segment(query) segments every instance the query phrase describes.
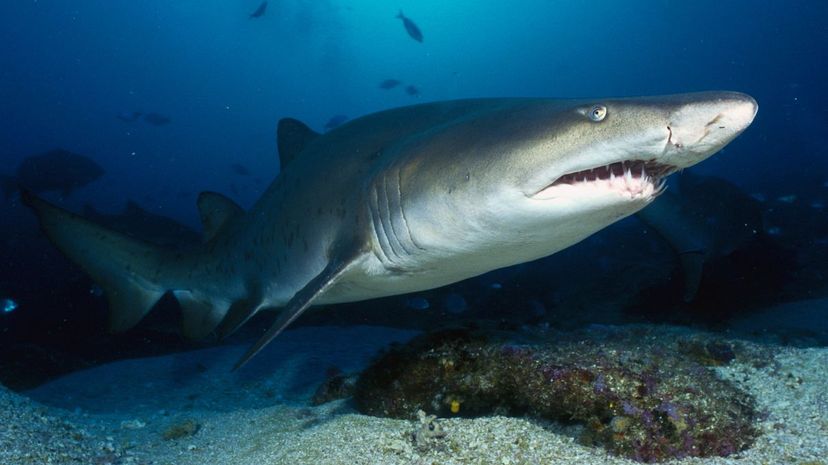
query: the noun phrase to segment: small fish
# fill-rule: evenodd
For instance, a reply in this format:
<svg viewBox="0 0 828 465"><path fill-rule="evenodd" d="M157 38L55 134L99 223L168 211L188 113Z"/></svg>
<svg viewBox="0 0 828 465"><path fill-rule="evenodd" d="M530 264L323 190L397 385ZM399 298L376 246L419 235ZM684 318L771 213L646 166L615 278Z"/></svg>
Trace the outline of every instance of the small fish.
<svg viewBox="0 0 828 465"><path fill-rule="evenodd" d="M754 193L750 195L750 197L760 202L766 202L767 199L765 195L761 193Z"/></svg>
<svg viewBox="0 0 828 465"><path fill-rule="evenodd" d="M9 298L0 299L0 305L2 305L2 313L6 314L10 313L14 311L18 308L18 304L13 299Z"/></svg>
<svg viewBox="0 0 828 465"><path fill-rule="evenodd" d="M396 79L385 79L387 80L383 80L379 85L379 88L386 90L389 90L394 88L401 84L401 81L400 81Z"/></svg>
<svg viewBox="0 0 828 465"><path fill-rule="evenodd" d="M405 303L406 307L416 310L426 310L430 308L430 303L426 298L417 296L419 297L413 297L406 299Z"/></svg>
<svg viewBox="0 0 828 465"><path fill-rule="evenodd" d="M103 289L99 286L94 284L90 287L89 291L90 295L97 297L102 297L103 295Z"/></svg>
<svg viewBox="0 0 828 465"><path fill-rule="evenodd" d="M796 201L797 200L797 196L792 194L789 195L781 196L777 198L778 203L779 202L786 203L792 203Z"/></svg>
<svg viewBox="0 0 828 465"><path fill-rule="evenodd" d="M494 282L489 285L490 288L495 289L497 290L502 289L502 284L498 282Z"/></svg>
<svg viewBox="0 0 828 465"><path fill-rule="evenodd" d="M238 163L235 163L230 166L237 175L247 176L250 175L250 172L245 166Z"/></svg>
<svg viewBox="0 0 828 465"><path fill-rule="evenodd" d="M406 93L411 96L414 97L419 97L420 95L420 91L416 86L412 85L408 85L405 89Z"/></svg>
<svg viewBox="0 0 828 465"><path fill-rule="evenodd" d="M774 227L768 227L766 231L767 234L771 236L778 236L782 234L782 231L780 227L772 226Z"/></svg>
<svg viewBox="0 0 828 465"><path fill-rule="evenodd" d="M163 126L170 123L171 119L169 117L156 113L149 113L144 116L144 121L152 125L157 126Z"/></svg>
<svg viewBox="0 0 828 465"><path fill-rule="evenodd" d="M405 16L401 9L399 13L396 17L402 20L404 26L409 36L415 40L421 43L423 42L423 35L421 31L417 25L409 18Z"/></svg>
<svg viewBox="0 0 828 465"><path fill-rule="evenodd" d="M816 209L822 209L826 206L821 202L817 201L815 201L810 204L810 205L811 208Z"/></svg>
<svg viewBox="0 0 828 465"><path fill-rule="evenodd" d="M327 131L335 128L339 126L349 119L346 115L338 114L330 118L324 127Z"/></svg>
<svg viewBox="0 0 828 465"><path fill-rule="evenodd" d="M142 113L138 111L128 112L119 113L116 117L120 120L124 122L133 122L142 116Z"/></svg>
<svg viewBox="0 0 828 465"><path fill-rule="evenodd" d="M249 15L250 18L258 18L264 16L265 13L267 8L267 1L263 1L254 12Z"/></svg>

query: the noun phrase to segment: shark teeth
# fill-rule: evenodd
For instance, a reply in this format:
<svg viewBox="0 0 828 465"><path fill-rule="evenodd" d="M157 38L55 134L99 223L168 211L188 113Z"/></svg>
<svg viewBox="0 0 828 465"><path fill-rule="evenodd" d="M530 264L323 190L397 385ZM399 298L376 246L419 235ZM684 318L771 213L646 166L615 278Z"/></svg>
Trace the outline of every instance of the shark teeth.
<svg viewBox="0 0 828 465"><path fill-rule="evenodd" d="M628 160L627 161L617 162L594 168L566 174L557 179L551 186L562 184L574 184L578 182L603 180L610 181L614 181L618 177L622 177L629 181L630 180L649 177L652 178L661 178L671 173L675 168L669 165L665 165L654 161Z"/></svg>
<svg viewBox="0 0 828 465"><path fill-rule="evenodd" d="M562 188L566 190L573 188L589 188L596 191L607 190L618 193L630 199L647 198L659 195L665 188L664 178L677 169L673 166L661 164L654 161L628 160L563 175L550 185L536 194L535 198L548 198L555 197L554 192Z"/></svg>

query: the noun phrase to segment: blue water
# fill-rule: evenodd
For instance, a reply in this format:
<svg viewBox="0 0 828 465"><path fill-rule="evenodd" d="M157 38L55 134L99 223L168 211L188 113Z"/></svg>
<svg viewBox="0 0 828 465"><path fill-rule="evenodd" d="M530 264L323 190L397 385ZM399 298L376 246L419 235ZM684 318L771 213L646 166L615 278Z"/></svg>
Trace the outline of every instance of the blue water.
<svg viewBox="0 0 828 465"><path fill-rule="evenodd" d="M147 209L197 227L196 195L202 190L220 191L249 207L279 172L274 129L279 118L296 117L320 132L338 114L351 118L395 106L466 97L607 97L722 90L749 92L761 106L754 124L722 152L693 169L694 174L719 176L765 202L765 231L782 249L800 251L791 280L817 284L826 271L813 257L828 257L828 136L828 97L823 84L828 81L828 1L676 0L563 2L550 0L478 1L275 0L261 18L249 18L261 0L87 0L24 0L0 2L0 173L10 174L25 157L59 147L91 157L106 170L106 175L64 199L57 191L44 196L76 212L88 203L105 212L119 211L130 198ZM42 238L35 238L33 215L11 200L0 205L4 219L1 246L16 258L0 262L0 298L16 299L20 307L0 320L3 337L49 339L52 330L106 321L105 302L84 275L67 265ZM409 297L431 303L435 312L450 295L459 295L473 308L483 300L514 303L519 298L528 313L540 313L573 299L573 288L534 290L574 275L566 267L552 266L547 276L527 266L498 272L483 281L484 292L467 283L435 295ZM644 259L636 251L649 250L652 261L665 260L669 251L642 236L641 225L628 221L564 253L552 265L593 263L601 273L623 272ZM777 300L823 297L824 291L809 284L774 293ZM33 307L50 299L68 304L57 316L31 318ZM423 43L413 40L396 17L400 10L421 28ZM141 119L125 122L133 112L158 113L170 121L157 127ZM387 91L378 86L384 79L399 79L403 84ZM760 274L774 266L747 264ZM420 91L412 97L404 89L411 84ZM24 330L13 325L30 317Z"/></svg>
<svg viewBox="0 0 828 465"><path fill-rule="evenodd" d="M516 2L438 1L271 1L264 17L247 18L260 1L40 1L3 2L0 6L0 95L5 120L0 129L0 152L8 171L23 157L58 145L89 156L103 165L109 174L77 196L76 205L87 202L116 211L128 197L195 224L194 193L206 189L229 192L233 183L241 203L250 204L278 171L274 135L275 121L284 116L296 117L319 129L336 113L353 117L381 109L425 101L466 97L523 96L616 96L726 89L751 93L762 108L752 129L720 155L698 169L723 175L743 185L773 190L790 181L795 188L803 175L828 172L823 130L828 120L824 90L827 5L819 1L704 1L566 2L525 0ZM138 110L170 116L170 125L124 124L115 115ZM425 36L423 44L410 39L396 16L399 8L417 23ZM388 77L418 86L421 97L412 99L401 87L384 92L376 86ZM234 176L228 166L240 161L264 181L256 186Z"/></svg>

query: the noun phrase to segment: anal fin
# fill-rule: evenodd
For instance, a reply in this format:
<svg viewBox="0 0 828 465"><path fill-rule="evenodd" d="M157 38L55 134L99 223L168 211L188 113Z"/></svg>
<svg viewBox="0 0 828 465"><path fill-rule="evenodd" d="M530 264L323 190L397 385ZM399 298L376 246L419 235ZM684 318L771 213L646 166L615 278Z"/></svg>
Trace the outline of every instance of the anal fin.
<svg viewBox="0 0 828 465"><path fill-rule="evenodd" d="M109 318L109 326L111 331L116 332L126 331L136 325L160 299L163 294L161 290L142 287L137 285L133 282L126 282L122 280L109 279L100 282L103 288L111 310Z"/></svg>
<svg viewBox="0 0 828 465"><path fill-rule="evenodd" d="M220 301L216 301L208 296L196 291L186 290L175 290L173 293L181 306L182 312L182 329L183 335L189 339L196 340L204 338L214 331L223 318L226 312L226 306Z"/></svg>
<svg viewBox="0 0 828 465"><path fill-rule="evenodd" d="M334 256L320 273L312 279L289 300L267 332L252 346L246 352L234 366L234 370L243 366L303 313L312 303L315 298L326 291L336 280L356 259L360 253L360 249L353 247L347 249L347 253L334 254Z"/></svg>

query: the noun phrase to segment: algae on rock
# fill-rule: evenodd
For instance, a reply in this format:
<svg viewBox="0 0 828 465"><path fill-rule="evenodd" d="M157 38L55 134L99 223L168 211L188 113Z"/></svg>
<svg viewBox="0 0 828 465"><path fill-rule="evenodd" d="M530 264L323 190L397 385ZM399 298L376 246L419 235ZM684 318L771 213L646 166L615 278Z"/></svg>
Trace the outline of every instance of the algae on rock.
<svg viewBox="0 0 828 465"><path fill-rule="evenodd" d="M358 408L365 414L412 419L420 409L440 416L525 415L558 421L583 423L585 430L581 442L603 446L613 453L644 462L692 456L726 456L749 447L757 433L753 425L756 415L753 398L696 361L693 356L683 355L678 347L687 347L688 341L635 329L622 331L583 333L566 341L558 337L554 343L516 343L464 330L449 330L422 336L383 355L359 377L354 397Z"/></svg>

